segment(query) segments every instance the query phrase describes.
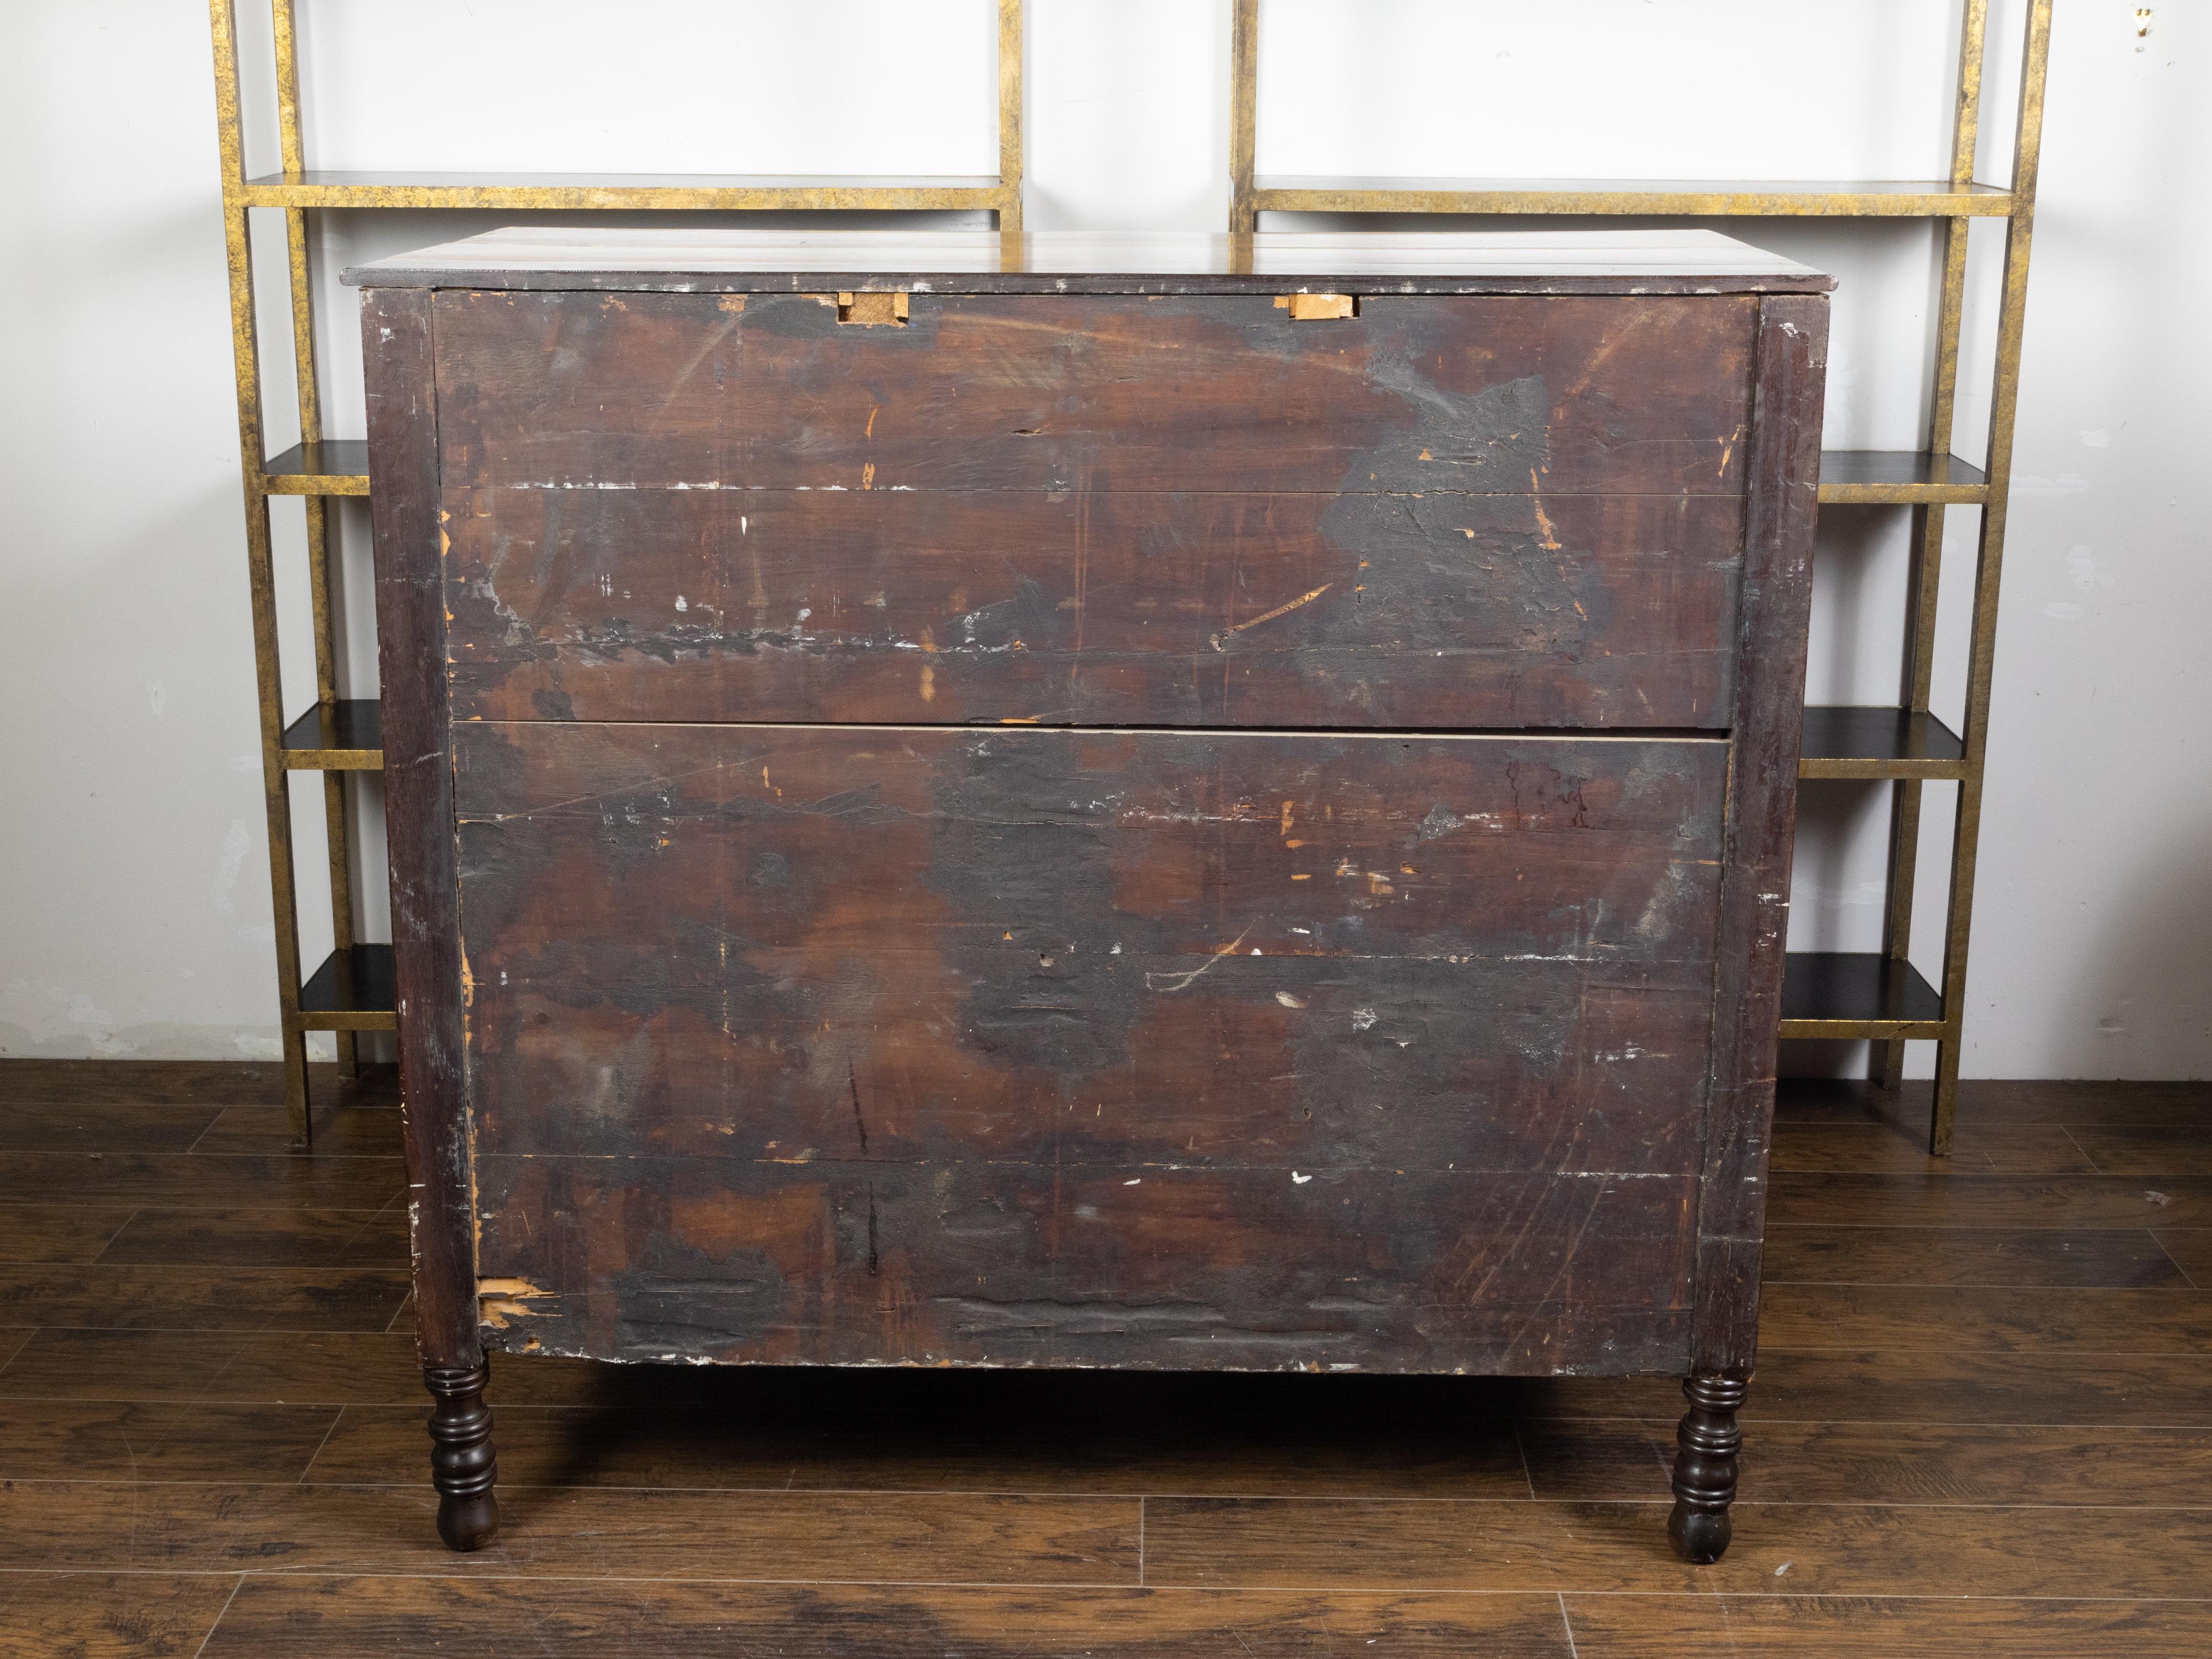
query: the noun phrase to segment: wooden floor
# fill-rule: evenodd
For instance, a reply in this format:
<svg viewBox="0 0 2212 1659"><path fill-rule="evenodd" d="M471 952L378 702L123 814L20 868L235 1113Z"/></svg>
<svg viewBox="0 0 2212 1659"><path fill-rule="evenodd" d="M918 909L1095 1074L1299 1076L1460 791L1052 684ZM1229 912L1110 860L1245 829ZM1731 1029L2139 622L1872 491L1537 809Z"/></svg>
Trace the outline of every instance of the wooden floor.
<svg viewBox="0 0 2212 1659"><path fill-rule="evenodd" d="M0 1655L297 1656L1059 1655L1970 1656L2212 1655L2212 1088L2198 1085L1970 1085L1949 1164L1919 1154L1925 1094L1895 1107L1849 1086L1789 1093L1778 1133L1764 1334L1732 1553L1711 1569L1677 1565L1662 1539L1676 1389L1671 1382L1101 1376L1089 1374L740 1373L495 1361L492 1390L507 1532L494 1551L462 1559L437 1547L409 1322L401 1168L388 1083L334 1101L313 1158L288 1157L270 1076L258 1067L0 1064Z"/></svg>

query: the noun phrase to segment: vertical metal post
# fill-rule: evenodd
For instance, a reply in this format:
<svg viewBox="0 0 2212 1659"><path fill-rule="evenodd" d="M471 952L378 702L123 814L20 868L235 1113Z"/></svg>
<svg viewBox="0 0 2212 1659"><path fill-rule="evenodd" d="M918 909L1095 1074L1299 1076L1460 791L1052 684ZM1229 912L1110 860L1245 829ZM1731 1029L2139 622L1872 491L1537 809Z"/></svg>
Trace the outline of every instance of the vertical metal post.
<svg viewBox="0 0 2212 1659"><path fill-rule="evenodd" d="M230 0L210 0L220 149L223 181L225 228L257 684L259 707L262 767L289 1120L295 1145L306 1146L308 1132L304 1035L298 1022L301 980L290 838L289 786L282 761L282 690L262 419L249 216L242 196L245 177L234 12Z"/></svg>
<svg viewBox="0 0 2212 1659"><path fill-rule="evenodd" d="M319 703L333 706L340 695L337 680L335 634L340 570L332 558L333 541L327 498L312 495L303 498ZM290 208L285 211L294 349L301 440L306 445L322 441L306 210ZM354 912L345 774L327 769L322 774L335 969L341 1006L351 1006ZM282 166L289 177L303 171L294 0L271 0ZM350 1079L357 1074L357 1039L350 1030L334 1032L340 1075Z"/></svg>
<svg viewBox="0 0 2212 1659"><path fill-rule="evenodd" d="M1913 533L1917 551L1909 581L1906 611L1907 637L1901 690L1906 707L1923 714L1929 708L1945 518L1942 504L1915 507ZM1933 457L1948 457L1953 442L1970 219L1954 217L1945 221L1935 381L1927 452ZM1884 950L1901 970L1909 956L1924 785L1917 779L1893 783L1888 899L1885 919ZM1978 141L1978 111L1986 38L1987 0L1966 0L1962 20L1951 178L1954 187L1972 185ZM1902 1083L1906 1043L1899 1039L1872 1044L1872 1074L1887 1089L1894 1090Z"/></svg>
<svg viewBox="0 0 2212 1659"><path fill-rule="evenodd" d="M1254 205L1256 129L1256 63L1259 0L1233 0L1231 52L1231 102L1230 142L1231 199L1227 229L1233 234L1249 234L1256 230L1256 210Z"/></svg>
<svg viewBox="0 0 2212 1659"><path fill-rule="evenodd" d="M1003 234L1019 234L1023 228L1022 191L1024 161L1024 0L999 0L998 65L1000 100L999 112L1000 198L996 215L997 228Z"/></svg>
<svg viewBox="0 0 2212 1659"><path fill-rule="evenodd" d="M2010 217L2008 225L1987 463L1987 497L1983 512L1977 565L1965 732L1965 775L1959 789L1943 977L1943 1003L1948 1036L1940 1047L1929 1149L1937 1155L1948 1155L1953 1138L1965 1004L1965 988L1980 821L1999 595L2018 398L2028 273L2047 73L2052 0L2031 0L2026 27Z"/></svg>

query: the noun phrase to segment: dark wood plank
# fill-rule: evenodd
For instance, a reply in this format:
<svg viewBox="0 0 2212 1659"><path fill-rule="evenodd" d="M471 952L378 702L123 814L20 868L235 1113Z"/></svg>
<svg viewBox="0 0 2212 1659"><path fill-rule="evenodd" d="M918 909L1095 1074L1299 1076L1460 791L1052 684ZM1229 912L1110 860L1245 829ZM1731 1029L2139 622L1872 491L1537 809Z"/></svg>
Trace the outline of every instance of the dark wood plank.
<svg viewBox="0 0 2212 1659"><path fill-rule="evenodd" d="M1767 1420L1746 1437L1742 1498L1761 1504L1958 1504L2008 1505L2192 1506L2203 1504L2212 1473L2212 1430L1910 1425L1890 1421L1805 1423ZM1672 1419L1648 1421L1523 1421L1519 1426L1533 1487L1546 1500L1662 1499L1669 1495L1668 1474L1677 1443Z"/></svg>
<svg viewBox="0 0 2212 1659"><path fill-rule="evenodd" d="M2212 1353L2212 1293L2172 1288L2080 1289L1777 1285L1769 1287L1761 1310L1766 1339L1778 1347L2039 1350L2072 1348L2117 1352Z"/></svg>
<svg viewBox="0 0 2212 1659"><path fill-rule="evenodd" d="M1753 1395L1741 1414L1746 1423L1875 1420L1903 1424L2127 1425L2212 1427L2212 1397L2203 1387L2203 1359L2198 1355L2101 1352L2047 1348L2014 1352L1942 1352L1923 1348L1786 1351L1770 1346L1763 1352ZM1680 1389L1662 1378L1561 1378L1522 1382L1504 1408L1526 1415L1658 1419L1672 1413L1680 1401Z"/></svg>
<svg viewBox="0 0 2212 1659"><path fill-rule="evenodd" d="M0 1578L0 1655L9 1659L196 1659L241 1581L235 1574L184 1575L128 1571L115 1573L15 1572Z"/></svg>
<svg viewBox="0 0 2212 1659"><path fill-rule="evenodd" d="M283 1069L280 1063L58 1060L0 1058L0 1102L11 1107L26 1103L76 1105L118 1104L142 1108L155 1106L190 1107L239 1103L283 1103ZM335 1076L335 1065L316 1068Z"/></svg>
<svg viewBox="0 0 2212 1659"><path fill-rule="evenodd" d="M411 1330L288 1333L281 1342L258 1342L237 1331L38 1330L0 1371L0 1397L153 1401L190 1401L415 1406L423 1398L419 1363ZM657 1369L648 1376L568 1360L538 1358L502 1368L497 1386L501 1403L566 1406L621 1398L649 1411L683 1399L682 1377Z"/></svg>
<svg viewBox="0 0 2212 1659"><path fill-rule="evenodd" d="M339 1415L336 1406L40 1401L0 1404L0 1478L30 1480L283 1481L301 1479Z"/></svg>
<svg viewBox="0 0 2212 1659"><path fill-rule="evenodd" d="M0 1204L0 1262L88 1262L98 1257L136 1212L133 1207L71 1205Z"/></svg>
<svg viewBox="0 0 2212 1659"><path fill-rule="evenodd" d="M400 1159L368 1158L303 1158L189 1154L21 1152L0 1158L0 1202L80 1202L98 1206L149 1205L174 1209L380 1208L403 1191L404 1177Z"/></svg>
<svg viewBox="0 0 2212 1659"><path fill-rule="evenodd" d="M2192 1285L2200 1290L2212 1290L2212 1227L2159 1227L2153 1235L2161 1249L2185 1276Z"/></svg>
<svg viewBox="0 0 2212 1659"><path fill-rule="evenodd" d="M437 568L444 536L437 521L439 422L429 293L386 289L364 294L361 313L366 380L380 692L386 740L385 787L402 1087L418 1341L425 1365L464 1370L481 1363L471 1286L471 1182L463 1094L462 960L457 921L444 597Z"/></svg>
<svg viewBox="0 0 2212 1659"><path fill-rule="evenodd" d="M182 1152L190 1151L224 1109L210 1105L177 1105L126 1100L76 1102L23 1101L0 1104L0 1148L7 1152Z"/></svg>
<svg viewBox="0 0 2212 1659"><path fill-rule="evenodd" d="M2097 1171L2112 1175L2159 1177L2172 1176L2212 1176L2212 1109L2209 1109L2203 1122L2155 1126L2075 1126L2067 1131Z"/></svg>
<svg viewBox="0 0 2212 1659"><path fill-rule="evenodd" d="M908 326L847 327L828 296L450 293L436 295L439 459L444 477L497 487L666 486L836 489L1210 490L1741 493L1757 300L1738 296L1623 298L1605 306L1542 297L1364 298L1359 316L1330 324L1296 324L1267 298L977 296L915 294ZM383 290L371 305L402 306L429 296Z"/></svg>
<svg viewBox="0 0 2212 1659"><path fill-rule="evenodd" d="M724 1576L814 1581L1132 1585L1139 1581L1139 1500L1125 1497L1046 1498L997 1494L684 1492L508 1488L501 1494L508 1524L495 1541L468 1559L471 1571L489 1575L586 1575L603 1580ZM431 1526L436 1495L427 1488L19 1481L0 1488L0 1570L44 1569L448 1574L457 1565Z"/></svg>
<svg viewBox="0 0 2212 1659"><path fill-rule="evenodd" d="M395 1103L390 1107L337 1107L320 1109L313 1114L313 1155L400 1157L402 1153L401 1120ZM285 1109L281 1107L234 1106L224 1109L191 1149L197 1153L290 1153Z"/></svg>
<svg viewBox="0 0 2212 1659"><path fill-rule="evenodd" d="M1908 1285L2101 1286L2189 1286L2191 1281L2149 1231L2081 1231L1866 1226L1786 1226L1770 1229L1765 1241L1765 1284L1799 1282ZM1795 1139L1794 1133L1778 1138L1785 1147Z"/></svg>
<svg viewBox="0 0 2212 1659"><path fill-rule="evenodd" d="M197 1400L245 1346L249 1338L239 1332L179 1331L159 1328L129 1330L40 1329L33 1334L0 1370L0 1397L11 1399L171 1401Z"/></svg>
<svg viewBox="0 0 2212 1659"><path fill-rule="evenodd" d="M0 1321L27 1325L97 1328L158 1327L174 1329L381 1330L409 1293L409 1277L404 1270L276 1268L229 1271L189 1267L98 1264L92 1266L0 1265Z"/></svg>
<svg viewBox="0 0 2212 1659"><path fill-rule="evenodd" d="M483 724L457 727L463 924L471 981L471 1096L478 1154L670 1152L720 1158L988 1158L1285 1166L1334 1168L1687 1171L1705 1067L1722 745L1701 741L1455 738Z"/></svg>
<svg viewBox="0 0 2212 1659"><path fill-rule="evenodd" d="M1135 1659L1165 1654L1224 1658L1348 1653L1438 1659L1573 1659L1557 1598L1547 1595L1416 1596L1117 1590L743 1585L706 1583L626 1584L617 1595L599 1583L415 1577L404 1578L253 1578L236 1599L205 1650L205 1659L327 1659L512 1649L550 1659L659 1659L667 1656L758 1652L799 1659L844 1659L862 1653L886 1659Z"/></svg>
<svg viewBox="0 0 2212 1659"><path fill-rule="evenodd" d="M2097 1173L2099 1168L2061 1124L2008 1127L2002 1135L1974 1137L1958 1146L1949 1158L1930 1158L1927 1150L1925 1121L1915 1129L1902 1124L1796 1124L1786 1145L1778 1146L1772 1165L1777 1174L1925 1172L1952 1175Z"/></svg>
<svg viewBox="0 0 2212 1659"><path fill-rule="evenodd" d="M1617 1592L1686 1591L1737 1594L2203 1597L2203 1553L2212 1545L2212 1510L1993 1508L1977 1506L1735 1504L1734 1544L1719 1563L1693 1567L1675 1560L1664 1545L1665 1507L1656 1504L1467 1503L1152 1498L1146 1503L1146 1583L1183 1587Z"/></svg>
<svg viewBox="0 0 2212 1659"><path fill-rule="evenodd" d="M381 1211L182 1211L149 1207L135 1212L100 1255L101 1263L248 1267L406 1267L410 1265L404 1210L392 1206Z"/></svg>
<svg viewBox="0 0 2212 1659"><path fill-rule="evenodd" d="M2212 1084L1978 1079L1961 1080L1957 1110L1960 1144L1979 1146L1984 1139L1999 1142L2019 1125L2141 1126L2204 1129L2212 1123ZM1907 1082L1893 1092L1863 1082L1836 1079L1790 1079L1784 1089L1778 1111L1792 1122L1884 1122L1926 1127L1933 1085L1923 1080Z"/></svg>
<svg viewBox="0 0 2212 1659"><path fill-rule="evenodd" d="M1873 1221L1885 1226L2135 1230L2212 1224L2212 1176L2158 1177L2067 1175L2033 1177L1930 1175L1781 1174L1773 1179L1769 1219L1774 1224L1854 1225Z"/></svg>
<svg viewBox="0 0 2212 1659"><path fill-rule="evenodd" d="M1546 1373L1568 1368L1678 1370L1686 1355L1691 1179L1376 1170L827 1162L748 1164L733 1160L479 1156L476 1166L484 1219L479 1252L489 1341L509 1351L730 1362L1083 1364Z"/></svg>
<svg viewBox="0 0 2212 1659"><path fill-rule="evenodd" d="M1748 492L1739 683L1729 779L1712 1038L1712 1081L1703 1136L1703 1178L1697 1226L1692 1371L1741 1380L1758 1348L1759 1245L1764 1231L1791 859L1829 318L1825 299L1773 295L1759 301Z"/></svg>
<svg viewBox="0 0 2212 1659"><path fill-rule="evenodd" d="M455 718L957 723L1025 719L1048 724L1491 728L1579 726L1723 727L1729 723L1743 507L1735 497L1634 495L1128 495L1114 492L474 489L455 485L445 495Z"/></svg>
<svg viewBox="0 0 2212 1659"><path fill-rule="evenodd" d="M1735 1659L1895 1659L1905 1654L1918 1659L2075 1659L2085 1654L2118 1659L2194 1659L2212 1646L2212 1606L2201 1601L2135 1602L2111 1600L2059 1601L2032 1593L2013 1600L1982 1596L1934 1602L1915 1597L1761 1595L1673 1597L1568 1597L1565 1605L1577 1659L1701 1659L1720 1651Z"/></svg>

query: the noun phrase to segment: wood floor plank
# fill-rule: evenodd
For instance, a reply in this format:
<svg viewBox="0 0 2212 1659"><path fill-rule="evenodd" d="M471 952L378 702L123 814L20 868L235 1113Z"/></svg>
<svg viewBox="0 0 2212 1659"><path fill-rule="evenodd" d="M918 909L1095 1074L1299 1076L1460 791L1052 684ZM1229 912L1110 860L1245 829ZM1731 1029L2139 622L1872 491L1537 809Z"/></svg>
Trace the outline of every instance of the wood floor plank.
<svg viewBox="0 0 2212 1659"><path fill-rule="evenodd" d="M0 1368L0 1398L158 1402L199 1398L250 1341L243 1332L183 1332L166 1329L123 1330L38 1330Z"/></svg>
<svg viewBox="0 0 2212 1659"><path fill-rule="evenodd" d="M105 1155L33 1152L0 1156L0 1201L148 1205L181 1209L380 1208L404 1191L404 1164L399 1158L129 1153Z"/></svg>
<svg viewBox="0 0 2212 1659"><path fill-rule="evenodd" d="M0 1263L84 1263L96 1259L136 1212L133 1206L0 1204Z"/></svg>
<svg viewBox="0 0 2212 1659"><path fill-rule="evenodd" d="M1716 1597L1569 1596L1565 1603L1577 1659L1706 1659L1721 1653L1731 1659L2194 1659L2212 1650L2212 1607L2203 1602L1905 1598L1727 1595Z"/></svg>
<svg viewBox="0 0 2212 1659"><path fill-rule="evenodd" d="M337 1407L40 1401L0 1402L0 1479L21 1480L257 1482L300 1480L339 1414Z"/></svg>
<svg viewBox="0 0 2212 1659"><path fill-rule="evenodd" d="M1788 1226L1770 1229L1765 1244L1763 1275L1765 1283L1850 1283L1874 1285L2053 1286L2061 1287L2190 1286L2191 1281L2149 1231Z"/></svg>
<svg viewBox="0 0 2212 1659"><path fill-rule="evenodd" d="M0 1659L195 1659L241 1582L235 1575L101 1574L23 1572L0 1576Z"/></svg>
<svg viewBox="0 0 2212 1659"><path fill-rule="evenodd" d="M76 1103L0 1101L0 1156L31 1152L92 1153L188 1152L220 1116L223 1109L210 1105L170 1105L134 1101L92 1101Z"/></svg>
<svg viewBox="0 0 2212 1659"><path fill-rule="evenodd" d="M790 1413L528 1407L503 1404L495 1409L501 1480L515 1484L740 1490L856 1489L899 1491L1388 1494L1513 1498L1528 1496L1527 1475L1510 1421L1490 1416L1415 1437L1390 1422L1336 1423L1316 1410L1302 1436L1261 1432L1222 1418L1173 1422L1140 1413L1087 1421L1072 1413L1055 1425L1006 1425L984 1411L939 1425L894 1413L870 1419L822 1412L794 1422ZM426 1407L348 1407L307 1477L337 1484L428 1481Z"/></svg>
<svg viewBox="0 0 2212 1659"><path fill-rule="evenodd" d="M2202 1122L2156 1126L2077 1126L2068 1132L2097 1170L2106 1174L2156 1179L2172 1176L2212 1176L2212 1103L2209 1103Z"/></svg>
<svg viewBox="0 0 2212 1659"><path fill-rule="evenodd" d="M0 1318L15 1324L82 1328L157 1328L171 1329L382 1330L410 1291L408 1273L395 1269L211 1269L190 1267L94 1264L90 1266L0 1265Z"/></svg>
<svg viewBox="0 0 2212 1659"><path fill-rule="evenodd" d="M2062 1125L2016 1125L2003 1136L1960 1142L1948 1159L1928 1155L1925 1127L1885 1123L1796 1123L1776 1140L1771 1165L1777 1173L1860 1174L1896 1172L1925 1172L1965 1175L2096 1173L2097 1167Z"/></svg>
<svg viewBox="0 0 2212 1659"><path fill-rule="evenodd" d="M1963 1079L1954 1109L1960 1138L1970 1146L2000 1138L2022 1124L2201 1126L2212 1117L2212 1082L2154 1083L2031 1080ZM1910 1080L1895 1095L1858 1080L1784 1079L1778 1086L1777 1118L1786 1132L1800 1124L1819 1122L1888 1122L1924 1136L1932 1106L1932 1083Z"/></svg>
<svg viewBox="0 0 2212 1659"><path fill-rule="evenodd" d="M1918 1425L1885 1423L1767 1422L1747 1425L1740 1492L1744 1500L1766 1504L1943 1504L2191 1506L2212 1497L2212 1430ZM1676 1428L1671 1419L1647 1421L1531 1421L1520 1425L1531 1482L1540 1498L1565 1500L1662 1499L1668 1496Z"/></svg>
<svg viewBox="0 0 2212 1659"><path fill-rule="evenodd" d="M283 1067L280 1062L107 1060L0 1059L0 1101L64 1104L109 1103L184 1105L256 1103L282 1105L284 1100ZM325 1064L308 1068L319 1092L324 1079L335 1077L337 1067Z"/></svg>
<svg viewBox="0 0 2212 1659"><path fill-rule="evenodd" d="M1770 1226L1802 1224L2087 1229L2212 1225L2212 1177L2181 1176L2157 1179L2118 1176L1982 1176L1949 1175L1782 1175L1772 1179L1768 1218Z"/></svg>
<svg viewBox="0 0 2212 1659"><path fill-rule="evenodd" d="M298 1157L357 1156L398 1157L402 1155L400 1118L395 1105L368 1107L339 1104L315 1109L311 1117L311 1151ZM192 1150L204 1154L290 1154L289 1113L282 1105L234 1105L222 1109Z"/></svg>
<svg viewBox="0 0 2212 1659"><path fill-rule="evenodd" d="M1761 1298L1761 1348L1861 1347L1953 1352L1972 1349L2026 1351L2070 1348L2115 1352L2212 1354L2212 1294L2185 1288L2063 1289L1880 1286L1784 1284L1768 1287Z"/></svg>
<svg viewBox="0 0 2212 1659"><path fill-rule="evenodd" d="M1559 1603L1554 1595L1399 1595L1072 1589L793 1587L698 1583L634 1585L428 1577L376 1579L288 1577L251 1579L222 1619L205 1659L384 1659L393 1654L516 1652L549 1659L672 1659L672 1656L775 1655L781 1659L937 1659L956 1654L969 1659L1233 1659L1355 1654L1385 1659L1573 1659Z"/></svg>
<svg viewBox="0 0 2212 1659"><path fill-rule="evenodd" d="M2212 1290L2212 1227L2193 1228L2160 1228L2153 1235L2159 1245L2192 1285L2200 1289Z"/></svg>
<svg viewBox="0 0 2212 1659"><path fill-rule="evenodd" d="M211 1571L590 1576L601 1578L732 1577L787 1581L1134 1585L1139 1582L1139 1504L1133 1498L902 1493L755 1493L567 1490L501 1486L503 1530L494 1545L462 1560L444 1548L434 1534L435 1493L411 1487L349 1488L313 1485L168 1485L19 1481L0 1486L0 1568Z"/></svg>
<svg viewBox="0 0 2212 1659"><path fill-rule="evenodd" d="M2212 1426L2212 1397L2202 1357L2054 1351L1973 1352L1917 1350L1784 1350L1763 1349L1741 1418L1745 1422L1887 1422L1938 1425ZM1684 1408L1679 1382L1666 1377L1521 1379L1505 1395L1480 1396L1474 1409L1504 1409L1522 1419L1668 1419Z"/></svg>
<svg viewBox="0 0 2212 1659"><path fill-rule="evenodd" d="M147 1207L133 1212L98 1255L102 1264L129 1263L249 1267L407 1267L410 1262L406 1215L403 1209L331 1211L176 1210Z"/></svg>
<svg viewBox="0 0 2212 1659"><path fill-rule="evenodd" d="M1675 1560L1665 1541L1665 1504L1157 1498L1146 1502L1146 1583L1184 1587L1620 1592L1666 1590L1743 1594L2208 1597L2203 1564L2212 1544L2212 1510L1737 1504L1731 1550L1718 1564L1694 1568Z"/></svg>

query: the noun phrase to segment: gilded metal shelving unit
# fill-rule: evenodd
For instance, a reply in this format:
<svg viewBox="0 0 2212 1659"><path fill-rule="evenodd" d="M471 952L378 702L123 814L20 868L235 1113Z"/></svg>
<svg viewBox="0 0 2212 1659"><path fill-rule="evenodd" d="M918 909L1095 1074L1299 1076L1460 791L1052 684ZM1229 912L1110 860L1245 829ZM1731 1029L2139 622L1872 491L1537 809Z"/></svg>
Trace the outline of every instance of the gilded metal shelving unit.
<svg viewBox="0 0 2212 1659"><path fill-rule="evenodd" d="M397 1029L392 948L356 939L344 774L382 769L380 704L340 696L336 675L330 497L369 494L366 442L325 437L315 368L307 215L322 209L579 210L990 210L1002 232L1021 229L1023 0L998 0L1000 170L994 176L861 178L723 175L489 175L308 171L303 156L294 0L270 0L282 172L252 178L246 171L234 0L210 0L247 544L287 1097L293 1143L305 1148L311 1139L305 1036L315 1030L336 1032L341 1072L354 1074L356 1033ZM289 261L290 320L301 442L270 458L265 442L250 213L258 208L283 212ZM317 692L313 705L288 722L283 703L270 498L304 496ZM322 775L335 947L329 957L303 977L298 933L289 777L298 771Z"/></svg>
<svg viewBox="0 0 2212 1659"><path fill-rule="evenodd" d="M1935 384L1923 450L1829 452L1823 455L1820 502L1911 507L1916 553L1904 621L1905 651L1899 702L1892 707L1808 707L1802 745L1801 778L1890 781L1893 797L1884 949L1870 953L1796 953L1788 957L1781 1035L1787 1039L1870 1039L1877 1078L1892 1089L1901 1081L1905 1041L1932 1040L1939 1045L1929 1150L1948 1155L1957 1088L1990 696L2053 0L2027 0L2013 181L2006 187L1974 181L1989 0L1964 0L1950 176L1942 180L1828 182L1267 178L1255 176L1259 0L1233 0L1230 229L1252 232L1261 212L1935 218L1944 221ZM1981 466L1952 453L1969 227L1977 217L2005 221L2006 234L1988 447ZM1963 732L1954 732L1929 710L1945 509L1955 505L1981 508ZM1932 987L1908 959L1924 784L1942 780L1958 784L1942 988Z"/></svg>

